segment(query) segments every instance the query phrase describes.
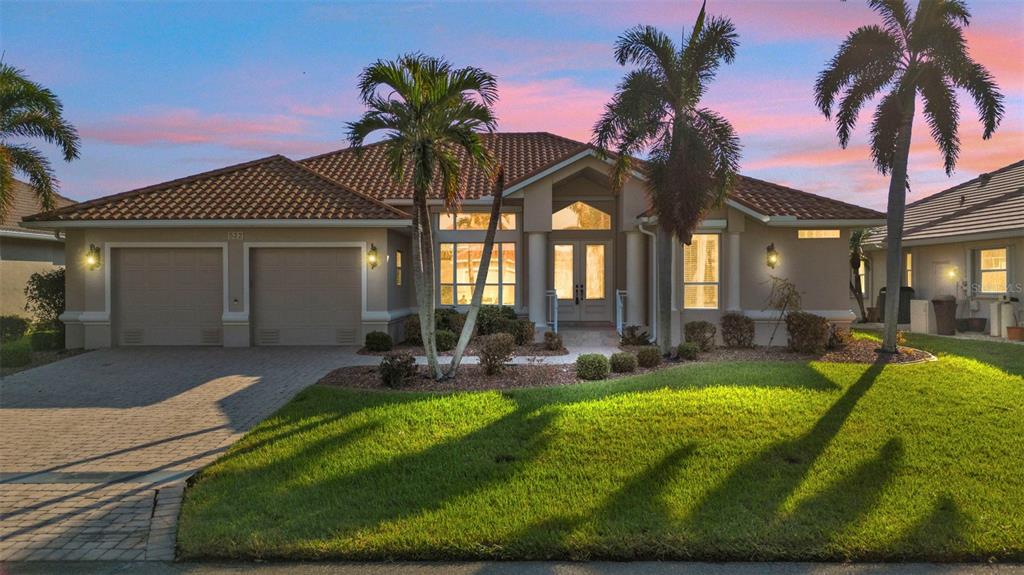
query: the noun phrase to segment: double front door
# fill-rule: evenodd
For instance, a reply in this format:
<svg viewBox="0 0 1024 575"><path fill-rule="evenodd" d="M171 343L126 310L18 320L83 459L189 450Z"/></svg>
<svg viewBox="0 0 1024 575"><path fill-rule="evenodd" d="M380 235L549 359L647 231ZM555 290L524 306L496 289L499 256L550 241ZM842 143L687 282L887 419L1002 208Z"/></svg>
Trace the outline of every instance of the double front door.
<svg viewBox="0 0 1024 575"><path fill-rule="evenodd" d="M552 243L552 268L553 288L557 295L558 315L559 321L612 321L611 266L612 257L611 242L607 241L581 240L557 240Z"/></svg>

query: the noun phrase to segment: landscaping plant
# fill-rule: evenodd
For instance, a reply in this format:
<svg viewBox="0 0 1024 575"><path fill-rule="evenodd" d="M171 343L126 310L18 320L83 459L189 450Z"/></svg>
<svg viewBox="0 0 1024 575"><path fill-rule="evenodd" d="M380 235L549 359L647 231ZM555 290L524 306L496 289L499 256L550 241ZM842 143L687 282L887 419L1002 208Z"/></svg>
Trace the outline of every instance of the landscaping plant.
<svg viewBox="0 0 1024 575"><path fill-rule="evenodd" d="M692 342L683 342L678 345L676 349L676 357L681 360L693 361L697 359L701 350L700 346Z"/></svg>
<svg viewBox="0 0 1024 575"><path fill-rule="evenodd" d="M58 331L34 331L29 335L30 346L33 351L50 351L62 349L65 343L64 334Z"/></svg>
<svg viewBox="0 0 1024 575"><path fill-rule="evenodd" d="M506 333L497 333L478 337L477 341L479 360L486 374L493 375L500 373L506 368L506 364L512 359L516 347L513 335Z"/></svg>
<svg viewBox="0 0 1024 575"><path fill-rule="evenodd" d="M11 342L20 339L27 331L29 327L29 321L23 317L11 315L0 316L0 343L7 342Z"/></svg>
<svg viewBox="0 0 1024 575"><path fill-rule="evenodd" d="M620 339L620 345L627 346L647 346L652 344L649 334L646 330L644 330L639 326L634 325L624 326Z"/></svg>
<svg viewBox="0 0 1024 575"><path fill-rule="evenodd" d="M660 348L652 345L639 348L636 351L639 366L647 368L657 367L663 362L663 355Z"/></svg>
<svg viewBox="0 0 1024 575"><path fill-rule="evenodd" d="M497 123L492 107L498 97L496 80L493 75L475 67L455 69L445 60L411 52L391 61L379 60L364 69L359 78L359 97L368 109L360 119L347 125L349 141L358 154L368 136L381 130L386 134L382 143L388 150L389 170L396 183L402 182L408 169L413 188L412 223L413 232L412 267L421 334L431 378L440 379L445 377L437 358L435 314L435 266L433 233L427 193L437 184L446 210L455 211L460 203L462 170L475 165L495 177L496 192L472 301L448 374L454 374L472 332L482 296L483 282L490 260L505 179L480 137L480 132L494 132ZM465 163L458 157L465 154Z"/></svg>
<svg viewBox="0 0 1024 575"><path fill-rule="evenodd" d="M692 321L684 324L684 333L686 342L691 342L697 345L701 351L709 351L713 349L715 345L715 337L717 330L715 326L707 321Z"/></svg>
<svg viewBox="0 0 1024 575"><path fill-rule="evenodd" d="M393 347L393 341L390 335L384 332L378 331L373 331L366 334L364 344L367 351L374 352L381 352L390 351Z"/></svg>
<svg viewBox="0 0 1024 575"><path fill-rule="evenodd" d="M960 152L958 89L963 90L973 99L983 125L982 139L989 139L1001 121L1004 111L1003 98L991 73L972 58L963 33L971 17L966 5L962 0L922 0L912 14L904 0L871 0L870 5L882 17L883 25L862 26L851 32L818 78L815 86L816 104L826 118L831 119L834 107L839 144L845 149L865 105L878 100L870 130L870 153L879 173L891 175L889 184L886 235L886 291L885 328L882 350L890 354L897 351L896 336L902 272L902 240L907 192L909 188L908 165L917 97L922 96L924 116L932 136L943 157L946 174L952 175Z"/></svg>
<svg viewBox="0 0 1024 575"><path fill-rule="evenodd" d="M381 361L378 368L379 374L383 384L388 387L393 388L400 388L406 386L409 382L416 374L415 357L407 352L392 352L384 356Z"/></svg>
<svg viewBox="0 0 1024 575"><path fill-rule="evenodd" d="M721 63L732 63L739 39L731 20L720 17L706 17L703 5L689 36L684 33L678 47L670 36L651 26L639 26L629 29L617 39L614 58L621 65L636 65L624 77L595 127L593 142L601 152L615 148L610 175L614 190L619 191L633 171L643 171L657 222L657 246L658 342L664 354L671 350L672 237L690 245L693 232L711 207L720 205L734 186L740 157L739 139L729 121L723 116L700 104ZM634 162L633 157L646 157L645 162Z"/></svg>
<svg viewBox="0 0 1024 575"><path fill-rule="evenodd" d="M629 352L618 352L611 355L610 360L610 366L612 371L616 373L627 373L636 371L638 364L637 356L633 353Z"/></svg>
<svg viewBox="0 0 1024 575"><path fill-rule="evenodd" d="M30 363L32 358L31 354L32 352L29 341L20 338L19 340L5 343L0 346L0 367L7 368L21 367Z"/></svg>
<svg viewBox="0 0 1024 575"><path fill-rule="evenodd" d="M786 326L789 336L789 347L794 351L802 353L822 353L828 348L831 334L831 324L826 318L806 312L797 311L788 313L785 320Z"/></svg>
<svg viewBox="0 0 1024 575"><path fill-rule="evenodd" d="M565 348L561 334L551 331L546 331L544 334L544 348L550 351L559 351Z"/></svg>
<svg viewBox="0 0 1024 575"><path fill-rule="evenodd" d="M17 171L26 176L43 210L49 210L56 207L58 184L49 160L42 152L31 146L14 142L28 138L37 138L58 146L62 157L67 163L78 158L80 141L76 129L64 119L62 103L52 91L28 79L23 71L0 60L0 159L0 220L4 220L13 205L14 176Z"/></svg>
<svg viewBox="0 0 1024 575"><path fill-rule="evenodd" d="M600 380L608 377L610 370L610 363L608 358L602 354L593 353L589 354L581 354L577 359L575 364L577 378L584 380Z"/></svg>
<svg viewBox="0 0 1024 575"><path fill-rule="evenodd" d="M734 348L752 348L755 336L755 323L752 319L740 313L732 312L721 315L720 323L723 341L727 347Z"/></svg>
<svg viewBox="0 0 1024 575"><path fill-rule="evenodd" d="M25 288L26 302L26 309L35 317L36 329L64 331L64 325L58 318L65 310L65 268L59 268L45 273L33 273L30 277Z"/></svg>
<svg viewBox="0 0 1024 575"><path fill-rule="evenodd" d="M445 329L441 329L436 332L436 342L438 351L445 352L454 349L457 343L458 336L452 331Z"/></svg>

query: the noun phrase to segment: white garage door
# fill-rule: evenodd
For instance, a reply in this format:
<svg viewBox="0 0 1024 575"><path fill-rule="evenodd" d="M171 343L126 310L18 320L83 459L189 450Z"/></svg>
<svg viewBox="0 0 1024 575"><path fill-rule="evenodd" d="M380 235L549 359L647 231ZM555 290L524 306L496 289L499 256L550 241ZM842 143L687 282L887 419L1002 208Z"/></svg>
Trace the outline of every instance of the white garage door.
<svg viewBox="0 0 1024 575"><path fill-rule="evenodd" d="M223 274L222 251L217 248L122 248L114 250L114 268L115 280L113 294L114 322L117 340L120 345L221 345L223 301Z"/></svg>
<svg viewBox="0 0 1024 575"><path fill-rule="evenodd" d="M258 248L253 250L251 264L251 300L254 340L257 345L355 345L359 343L362 300L359 248Z"/></svg>

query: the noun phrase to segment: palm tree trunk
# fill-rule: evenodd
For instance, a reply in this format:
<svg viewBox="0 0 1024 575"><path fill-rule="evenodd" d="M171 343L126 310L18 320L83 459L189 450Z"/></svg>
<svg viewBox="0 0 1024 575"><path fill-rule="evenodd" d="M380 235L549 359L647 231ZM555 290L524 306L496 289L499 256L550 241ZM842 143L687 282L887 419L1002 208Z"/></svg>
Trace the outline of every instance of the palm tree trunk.
<svg viewBox="0 0 1024 575"><path fill-rule="evenodd" d="M436 345L434 267L432 231L425 192L421 193L417 192L414 202L413 225L414 235L413 262L415 291L419 313L421 335L431 377L439 380L442 374L438 361Z"/></svg>
<svg viewBox="0 0 1024 575"><path fill-rule="evenodd" d="M908 96L904 96L903 103L904 118L897 139L888 197L887 220L887 254L886 277L885 326L881 351L885 353L896 353L901 281L902 277L901 271L902 235L905 213L907 178L910 146L915 107L915 91L911 90Z"/></svg>
<svg viewBox="0 0 1024 575"><path fill-rule="evenodd" d="M657 235L657 279L658 311L657 340L662 352L667 354L671 352L672 315L672 264L673 238L664 225L659 224Z"/></svg>
<svg viewBox="0 0 1024 575"><path fill-rule="evenodd" d="M861 321L862 323L867 321L866 310L864 303L864 296L859 281L859 276L855 275L854 279L850 282L850 289L858 305Z"/></svg>
<svg viewBox="0 0 1024 575"><path fill-rule="evenodd" d="M505 179L503 170L499 168L495 182L494 194L488 227L485 237L482 255L474 287L474 291L461 334L453 355L452 361L444 377L451 378L455 376L466 348L472 336L481 304L491 257L502 204Z"/></svg>

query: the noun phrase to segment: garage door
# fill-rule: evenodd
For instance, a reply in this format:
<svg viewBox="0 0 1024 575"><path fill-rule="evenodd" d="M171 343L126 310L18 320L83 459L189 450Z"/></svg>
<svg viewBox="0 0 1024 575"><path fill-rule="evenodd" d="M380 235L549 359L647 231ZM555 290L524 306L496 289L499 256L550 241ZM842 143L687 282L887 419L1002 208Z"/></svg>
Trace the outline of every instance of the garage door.
<svg viewBox="0 0 1024 575"><path fill-rule="evenodd" d="M259 248L253 250L251 265L251 299L254 340L257 345L358 345L362 303L359 248Z"/></svg>
<svg viewBox="0 0 1024 575"><path fill-rule="evenodd" d="M117 340L120 345L221 345L223 301L223 284L222 251L216 248L124 248L115 250L114 259L115 284L113 294L114 322Z"/></svg>

